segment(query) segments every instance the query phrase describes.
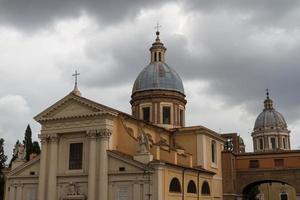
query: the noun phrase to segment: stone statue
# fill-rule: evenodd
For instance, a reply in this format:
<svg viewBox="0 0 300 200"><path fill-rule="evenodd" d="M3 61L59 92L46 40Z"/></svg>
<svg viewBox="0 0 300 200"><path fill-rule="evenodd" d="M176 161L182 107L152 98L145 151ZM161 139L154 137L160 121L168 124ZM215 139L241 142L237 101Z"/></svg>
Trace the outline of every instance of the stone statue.
<svg viewBox="0 0 300 200"><path fill-rule="evenodd" d="M17 144L19 145L16 145L14 153L15 156L17 156L17 160L25 160L26 156L26 150L25 145L21 144Z"/></svg>
<svg viewBox="0 0 300 200"><path fill-rule="evenodd" d="M148 154L150 149L150 145L148 136L143 132L138 138L137 137L139 147L138 152L138 153L143 154Z"/></svg>

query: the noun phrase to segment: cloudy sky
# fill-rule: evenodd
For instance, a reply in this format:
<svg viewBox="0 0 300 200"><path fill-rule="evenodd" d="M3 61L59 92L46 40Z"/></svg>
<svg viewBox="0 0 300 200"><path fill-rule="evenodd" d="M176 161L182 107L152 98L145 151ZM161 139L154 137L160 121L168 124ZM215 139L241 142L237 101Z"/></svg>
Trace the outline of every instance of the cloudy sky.
<svg viewBox="0 0 300 200"><path fill-rule="evenodd" d="M161 38L167 48L166 62L176 70L183 79L188 102L186 115L187 125L203 125L218 132L237 132L245 139L248 151L252 150L251 132L257 115L262 111L265 89L269 88L277 110L284 115L292 132L292 148L300 148L300 95L299 91L300 79L300 2L296 0L254 0L250 1L184 0L153 1L133 0L110 0L104 1L82 0L29 0L25 1L11 0L0 0L0 136L6 140L6 153L11 156L13 143L18 139L22 139L25 128L29 122L32 127L35 140L41 126L32 120L34 116L66 95L72 90L74 82L72 74L76 68L80 73L79 88L85 97L126 112L130 112L129 102L133 83L138 74L149 62L149 48L155 37L154 25L158 22L162 25Z"/></svg>

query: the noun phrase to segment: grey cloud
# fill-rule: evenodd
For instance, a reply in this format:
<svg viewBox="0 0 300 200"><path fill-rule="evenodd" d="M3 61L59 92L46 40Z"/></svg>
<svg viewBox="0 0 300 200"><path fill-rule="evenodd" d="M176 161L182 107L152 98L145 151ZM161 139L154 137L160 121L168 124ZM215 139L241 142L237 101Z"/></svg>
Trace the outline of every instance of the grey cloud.
<svg viewBox="0 0 300 200"><path fill-rule="evenodd" d="M189 36L162 32L162 40L168 49L167 54L167 63L178 71L181 75L184 81L195 80L207 80L210 84L210 89L206 92L212 96L217 95L223 99L227 106L231 106L245 104L249 112L256 116L262 109L262 103L265 97L265 89L270 87L272 98L274 99L276 108L280 111L287 117L288 121L293 122L298 119L300 115L297 111L300 107L300 94L296 92L300 83L299 75L300 71L299 65L300 61L298 54L300 50L300 41L297 37L297 21L293 21L293 26L283 32L277 33L273 33L271 27L265 24L263 28L258 27L253 24L243 24L236 14L225 14L225 18L223 15L212 15L204 16L204 22L197 24L197 18L190 24L188 24ZM133 82L138 74L147 63L148 59L148 48L153 40L151 42L145 43L149 39L144 34L150 33L136 33L135 40L118 40L118 42L111 46L107 53L115 59L114 68L106 68L113 71L109 77L102 77L91 75L90 80L86 84L95 86L114 85L122 84L126 82ZM90 56L101 50L101 42L92 42L88 50ZM270 40L268 43L264 40ZM203 49L202 53L199 49Z"/></svg>
<svg viewBox="0 0 300 200"><path fill-rule="evenodd" d="M187 0L183 1L184 7L188 10L193 10L197 12L214 13L222 12L237 13L241 14L244 17L251 16L253 22L257 24L266 23L273 25L278 24L285 25L289 24L289 20L293 20L289 17L299 17L299 13L298 10L300 3L298 0L289 0L285 1L279 0L271 0L273 1L265 0L254 0L250 1L244 0L229 0L225 1L219 0L208 0L194 1Z"/></svg>
<svg viewBox="0 0 300 200"><path fill-rule="evenodd" d="M116 0L103 0L99 1L93 0L52 0L30 0L26 1L10 0L2 0L0 3L0 23L13 26L25 31L45 28L57 20L64 18L75 18L84 13L85 13L98 19L100 24L110 25L113 23L120 23L120 21L136 16L140 11L141 8L158 7L162 4L159 0L150 1L132 0L124 0L120 1Z"/></svg>

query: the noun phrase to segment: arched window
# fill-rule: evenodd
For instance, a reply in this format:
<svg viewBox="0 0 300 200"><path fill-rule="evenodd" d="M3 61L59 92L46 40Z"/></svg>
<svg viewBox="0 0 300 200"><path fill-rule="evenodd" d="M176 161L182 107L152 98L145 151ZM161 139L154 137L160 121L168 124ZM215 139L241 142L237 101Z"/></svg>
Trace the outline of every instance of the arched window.
<svg viewBox="0 0 300 200"><path fill-rule="evenodd" d="M180 180L179 182L178 177L177 179L176 177L172 179L169 186L169 190L170 192L174 192L181 193L181 189Z"/></svg>
<svg viewBox="0 0 300 200"><path fill-rule="evenodd" d="M210 195L210 189L209 185L207 181L204 181L202 185L201 194L204 195Z"/></svg>
<svg viewBox="0 0 300 200"><path fill-rule="evenodd" d="M197 193L197 188L195 182L192 180L190 180L188 184L187 191L187 193Z"/></svg>

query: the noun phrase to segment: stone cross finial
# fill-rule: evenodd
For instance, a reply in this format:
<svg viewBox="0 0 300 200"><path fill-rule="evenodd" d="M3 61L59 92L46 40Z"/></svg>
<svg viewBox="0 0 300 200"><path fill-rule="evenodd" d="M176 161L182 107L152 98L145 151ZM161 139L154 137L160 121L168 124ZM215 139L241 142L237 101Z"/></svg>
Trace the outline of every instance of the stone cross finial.
<svg viewBox="0 0 300 200"><path fill-rule="evenodd" d="M77 87L78 80L78 76L81 74L76 71L78 70L75 70L75 72L72 76L76 77L75 78L75 87Z"/></svg>
<svg viewBox="0 0 300 200"><path fill-rule="evenodd" d="M156 33L159 33L159 28L163 27L158 23L157 24L154 28L156 29Z"/></svg>

